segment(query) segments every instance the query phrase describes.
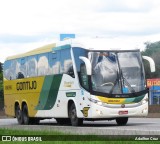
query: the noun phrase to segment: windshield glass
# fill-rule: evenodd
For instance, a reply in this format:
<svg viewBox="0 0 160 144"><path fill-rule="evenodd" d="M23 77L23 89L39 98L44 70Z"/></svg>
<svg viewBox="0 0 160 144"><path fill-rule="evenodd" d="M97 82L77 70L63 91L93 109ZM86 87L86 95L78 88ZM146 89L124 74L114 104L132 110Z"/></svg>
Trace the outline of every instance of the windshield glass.
<svg viewBox="0 0 160 144"><path fill-rule="evenodd" d="M89 52L88 55L92 65L92 77L91 75L92 83L92 87L93 91L105 93L116 94L133 93L143 91L145 88L144 70L142 66L142 61L141 57L140 52L136 51L132 52L114 52L103 51L99 52Z"/></svg>

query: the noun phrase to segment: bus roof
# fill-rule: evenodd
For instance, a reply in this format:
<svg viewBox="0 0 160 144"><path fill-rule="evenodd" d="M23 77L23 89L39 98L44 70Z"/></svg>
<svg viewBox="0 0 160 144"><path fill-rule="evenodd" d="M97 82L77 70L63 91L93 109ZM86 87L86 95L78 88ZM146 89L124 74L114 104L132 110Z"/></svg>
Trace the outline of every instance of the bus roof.
<svg viewBox="0 0 160 144"><path fill-rule="evenodd" d="M53 48L56 47L56 44L54 43L50 44L49 44L35 49L28 52L16 55L7 57L6 60L17 59L15 58L20 58L33 55L38 54L39 54L52 51Z"/></svg>
<svg viewBox="0 0 160 144"><path fill-rule="evenodd" d="M47 52L49 52L53 51L53 49L57 47L57 48L65 45L69 45L67 44L71 45L74 44L72 45L80 46L79 43L75 42L75 40L73 39L66 39L68 40L61 41L57 43L53 43L37 48L32 50L25 53L20 54L7 57L6 60L10 60L14 59L21 58L28 56L35 55L35 54L39 54Z"/></svg>
<svg viewBox="0 0 160 144"><path fill-rule="evenodd" d="M87 40L88 43L84 43L84 41L80 41L76 39L66 39L68 40L61 41L57 43L54 43L43 46L35 49L28 52L12 56L6 58L6 60L10 60L24 57L33 55L38 54L44 53L47 52L51 52L55 49L56 50L58 50L61 46L70 45L72 46L70 47L79 47L89 50L116 50L114 51L119 50L119 51L123 50L127 50L128 49L124 49L113 47L108 46L108 43L104 43L100 41L98 43L94 43L97 41L88 42ZM57 47L58 49L56 49Z"/></svg>

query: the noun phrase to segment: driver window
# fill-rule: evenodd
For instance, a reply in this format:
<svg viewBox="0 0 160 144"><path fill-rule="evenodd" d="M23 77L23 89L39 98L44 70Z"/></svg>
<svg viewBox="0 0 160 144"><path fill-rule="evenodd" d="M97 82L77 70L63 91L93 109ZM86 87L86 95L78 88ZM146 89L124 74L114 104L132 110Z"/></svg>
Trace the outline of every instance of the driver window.
<svg viewBox="0 0 160 144"><path fill-rule="evenodd" d="M83 87L87 90L89 89L88 82L88 78L86 70L86 67L84 63L81 63L80 68L80 78L82 86Z"/></svg>

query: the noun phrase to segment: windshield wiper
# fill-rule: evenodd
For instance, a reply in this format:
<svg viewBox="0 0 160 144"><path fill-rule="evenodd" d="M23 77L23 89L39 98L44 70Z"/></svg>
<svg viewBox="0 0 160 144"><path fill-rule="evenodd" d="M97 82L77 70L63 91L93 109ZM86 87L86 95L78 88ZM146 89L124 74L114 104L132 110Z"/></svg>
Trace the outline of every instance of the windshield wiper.
<svg viewBox="0 0 160 144"><path fill-rule="evenodd" d="M125 84L127 85L130 91L131 91L132 93L135 93L135 91L127 80L123 75L123 73L122 73L122 68L120 72L120 78L122 78L123 82L122 84L124 88ZM124 83L125 83L125 84Z"/></svg>
<svg viewBox="0 0 160 144"><path fill-rule="evenodd" d="M115 87L118 81L118 87L119 85L122 93L123 94L124 93L123 90L124 86L125 88L125 84L126 84L131 92L131 93L135 93L135 91L130 84L123 75L123 74L120 64L117 54L118 53L115 54L117 61L118 64L117 77L114 83L114 84L109 93L112 94Z"/></svg>
<svg viewBox="0 0 160 144"><path fill-rule="evenodd" d="M123 76L123 74L122 74L122 69L120 73L118 73L118 71L117 71L117 77L112 88L111 89L109 93L112 94L113 93L113 91L118 82L118 86L120 86L120 83L119 83L121 81L121 84L122 86L121 86L121 91L122 91L122 93L124 93L122 89L125 87L125 84L127 85L131 93L135 93L135 91L125 77ZM123 80L121 81L121 80ZM123 81L123 82L122 82Z"/></svg>
<svg viewBox="0 0 160 144"><path fill-rule="evenodd" d="M109 93L112 94L115 87L118 82L118 87L119 85L119 81L120 79L118 71L117 72L117 77L112 88L111 89Z"/></svg>

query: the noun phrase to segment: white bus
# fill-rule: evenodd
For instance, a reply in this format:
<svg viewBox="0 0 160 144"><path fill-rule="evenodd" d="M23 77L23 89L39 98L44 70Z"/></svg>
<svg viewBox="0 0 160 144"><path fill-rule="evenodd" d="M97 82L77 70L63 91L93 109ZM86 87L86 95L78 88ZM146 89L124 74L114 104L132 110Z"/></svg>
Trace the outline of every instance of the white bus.
<svg viewBox="0 0 160 144"><path fill-rule="evenodd" d="M59 124L70 124L73 126L83 125L83 120L116 120L118 125L126 125L129 117L143 116L147 116L148 112L148 92L145 81L145 74L140 50L114 50L107 48L102 50L98 49L90 49L80 44L74 42L74 40L69 40L60 45L52 44L39 48L29 52L7 58L4 64L4 89L5 111L6 115L16 117L19 124L28 124L39 123L41 119L55 118ZM151 71L154 72L155 68L154 62L151 58L144 56L143 58L149 60Z"/></svg>

